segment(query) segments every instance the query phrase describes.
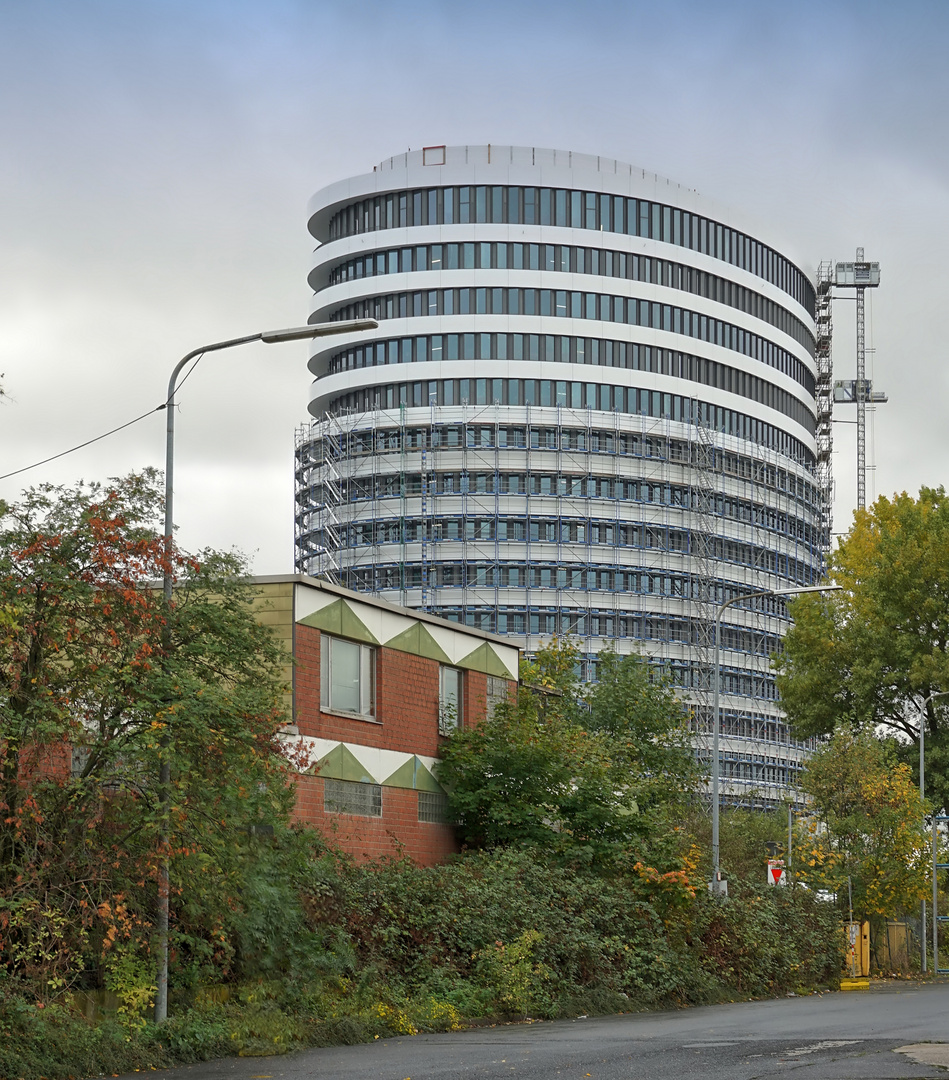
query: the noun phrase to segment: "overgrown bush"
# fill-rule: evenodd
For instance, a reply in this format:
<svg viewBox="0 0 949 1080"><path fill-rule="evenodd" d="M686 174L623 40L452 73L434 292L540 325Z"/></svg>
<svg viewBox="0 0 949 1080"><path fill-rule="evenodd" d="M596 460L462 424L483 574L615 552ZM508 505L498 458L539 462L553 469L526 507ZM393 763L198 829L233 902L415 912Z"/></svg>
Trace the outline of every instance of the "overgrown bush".
<svg viewBox="0 0 949 1080"><path fill-rule="evenodd" d="M104 1072L121 1073L232 1054L273 1054L307 1046L337 1045L423 1031L453 1030L466 1020L487 1016L553 1017L692 1004L836 985L842 948L836 912L802 888L768 889L733 877L728 898L710 897L690 855L679 872L614 862L610 872L541 858L536 851L514 848L466 854L447 864L423 869L406 861L359 866L304 834L287 834L261 856L261 874L275 873L296 890L282 929L254 909L271 895L265 886L246 898L247 928L234 912L235 968L242 974L227 994L179 993L169 1022L157 1029L138 1012L149 973L115 963L111 975L127 1011L93 1025L61 1005L37 1003L24 984L0 983L0 1077L56 1080Z"/></svg>
<svg viewBox="0 0 949 1080"><path fill-rule="evenodd" d="M118 1019L107 1018L95 1024L90 1023L73 1010L57 1004L41 1007L20 994L9 991L0 995L0 1076L14 1080L64 1080L69 1077L122 1073L208 1059L232 1053L228 1027L220 1007L190 1010L183 1015L173 1017L160 1029L151 1024L132 1030Z"/></svg>
<svg viewBox="0 0 949 1080"><path fill-rule="evenodd" d="M841 959L837 915L803 889L769 890L735 882L731 896L722 901L695 887L684 874L662 873L637 864L606 876L587 867L542 861L534 851L506 849L468 854L454 863L423 869L404 862L368 868L339 863L340 889L347 897L348 910L334 910L331 917L343 919L360 965L371 964L381 977L412 993L430 989L455 1004L466 1016L488 1013L563 1015L571 1002L588 995L605 995L610 1001L628 1001L627 1008L696 1003L725 996L761 995L834 982ZM510 988L532 966L532 997Z"/></svg>
<svg viewBox="0 0 949 1080"><path fill-rule="evenodd" d="M813 894L803 889L784 889L730 882L731 895L725 900L702 896L697 908L698 952L703 965L722 987L742 996L760 997L819 986L834 987L839 983L843 945L841 928L835 908L814 899Z"/></svg>

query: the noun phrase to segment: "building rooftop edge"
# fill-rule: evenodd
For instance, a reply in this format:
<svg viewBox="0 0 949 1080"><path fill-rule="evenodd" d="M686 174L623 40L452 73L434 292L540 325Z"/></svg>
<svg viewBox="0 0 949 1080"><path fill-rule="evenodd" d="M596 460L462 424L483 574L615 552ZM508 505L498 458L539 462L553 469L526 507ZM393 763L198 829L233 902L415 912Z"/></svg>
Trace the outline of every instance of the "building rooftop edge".
<svg viewBox="0 0 949 1080"><path fill-rule="evenodd" d="M432 187L460 182L461 171L473 169L507 169L519 178L507 182L522 182L523 170L546 171L548 176L537 181L541 186L549 186L556 171L574 172L579 182L583 174L619 178L611 185L604 180L594 186L618 195L626 177L634 196L661 200L661 189L678 193L669 202L694 213L703 214L743 231L788 258L811 280L818 261L797 251L791 238L775 236L772 225L740 208L642 167L607 156L550 148L487 143L450 145L438 144L389 156L373 167L370 172L353 174L322 187L307 201L311 237L321 243L313 224L327 217L334 206L351 200L398 189L403 181L385 176L402 172L410 185L424 184L421 178L425 172L433 175ZM470 179L471 183L485 183L484 179ZM446 169L445 179L435 179Z"/></svg>
<svg viewBox="0 0 949 1080"><path fill-rule="evenodd" d="M444 165L470 164L487 164L559 167L615 174L637 175L698 195L698 189L688 187L666 177L637 165L601 155L590 154L557 148L486 143L478 144L437 145L390 156L374 166L373 171L402 169L415 164L431 167L433 163L425 160L426 155L442 150L445 156ZM455 159L463 154L465 158L464 163Z"/></svg>
<svg viewBox="0 0 949 1080"><path fill-rule="evenodd" d="M284 584L299 584L329 592L351 600L369 605L468 635L513 649L520 654L522 648L508 637L497 635L435 616L428 613L398 605L368 593L359 592L304 574L253 575L249 580L251 585Z"/></svg>

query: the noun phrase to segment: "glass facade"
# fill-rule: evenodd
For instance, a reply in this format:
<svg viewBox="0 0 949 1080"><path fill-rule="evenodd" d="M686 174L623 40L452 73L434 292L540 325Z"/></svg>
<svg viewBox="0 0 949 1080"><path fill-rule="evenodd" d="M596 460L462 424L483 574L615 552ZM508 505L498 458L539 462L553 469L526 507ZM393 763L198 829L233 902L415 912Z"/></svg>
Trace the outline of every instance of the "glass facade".
<svg viewBox="0 0 949 1080"><path fill-rule="evenodd" d="M296 568L470 626L516 638L529 652L555 635L576 637L590 678L601 648L645 652L688 700L700 745L710 724L713 626L718 604L745 592L818 583L828 543L827 487L817 467L815 433L819 426L813 286L789 258L707 208L695 194L668 184L669 200L655 198L656 178L621 163L529 148L448 147L429 166L423 153L402 155L313 199L310 229L319 244L310 277L314 321L374 316L381 324L371 335L319 341L312 356L311 424L297 438ZM730 799L771 806L792 788L807 746L790 738L778 708L770 662L788 624L783 600L767 596L726 610L722 630L723 782Z"/></svg>
<svg viewBox="0 0 949 1080"><path fill-rule="evenodd" d="M792 354L760 336L713 317L659 302L575 291L543 289L465 288L370 297L336 309L334 319L375 318L379 320L436 315L524 315L625 324L676 334L742 354L790 376L813 396L814 374ZM445 359L501 359L530 357L532 337L535 357L543 347L545 360L635 367L620 341L616 349L605 350L602 358L577 354L577 343L586 340L549 334L550 341L540 342L541 335L490 335L471 335L447 335ZM355 352L373 365L379 356L364 349ZM437 341L430 356L434 360L443 343ZM399 362L413 362L410 355ZM389 362L385 352L381 360Z"/></svg>
<svg viewBox="0 0 949 1080"><path fill-rule="evenodd" d="M815 295L812 283L787 259L763 243L710 218L653 200L623 197L590 191L496 185L464 185L392 192L353 202L335 213L329 223L328 240L334 240L362 233L399 228L459 224L500 224L555 227L623 234L652 240L706 254L774 283L814 315Z"/></svg>
<svg viewBox="0 0 949 1080"><path fill-rule="evenodd" d="M723 277L670 260L624 252L564 245L486 242L482 243L451 243L397 248L344 261L330 269L327 283L333 285L367 277L432 270L499 269L519 269L542 270L646 282L713 300L739 311L750 314L789 335L813 353L814 339L805 322L754 289L739 285ZM379 318L384 317L382 305L359 313ZM386 302L387 317L394 317ZM558 309L555 314L566 314Z"/></svg>
<svg viewBox="0 0 949 1080"><path fill-rule="evenodd" d="M553 379L475 378L455 380L437 379L414 383L379 383L332 398L331 410L364 411L369 408L453 404L556 405L670 418L705 417L709 426L733 433L754 432L754 437L790 447L792 437L785 439L774 425L759 426L747 412L728 409L678 394L633 387ZM693 375L691 383L725 389L788 415L810 433L815 431L815 417L799 399L769 382L709 360L656 350L655 364L658 371ZM464 339L469 335L446 335L437 341L439 351L446 347L447 359L481 359L474 347L468 357ZM371 359L366 348L330 359L331 373L357 369L362 358ZM395 342L400 355L430 354L430 339L405 339ZM540 344L563 348L569 356L569 346L586 345L585 339L558 339L546 335ZM644 352L648 367L652 366L649 353ZM351 366L345 362L351 356L355 359ZM519 344L520 335L509 335ZM529 349L534 342L523 343Z"/></svg>

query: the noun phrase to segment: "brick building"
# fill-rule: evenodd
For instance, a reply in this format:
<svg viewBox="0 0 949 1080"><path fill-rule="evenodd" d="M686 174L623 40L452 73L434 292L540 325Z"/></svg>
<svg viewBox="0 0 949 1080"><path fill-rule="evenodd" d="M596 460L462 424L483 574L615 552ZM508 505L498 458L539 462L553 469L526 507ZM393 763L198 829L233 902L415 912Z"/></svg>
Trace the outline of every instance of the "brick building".
<svg viewBox="0 0 949 1080"><path fill-rule="evenodd" d="M518 650L512 641L299 575L256 578L259 619L271 625L293 655L291 718L286 734L301 765L296 815L358 859L404 854L421 864L435 863L457 849L454 833L446 818L446 799L434 773L440 747L458 726L474 726L516 687Z"/></svg>

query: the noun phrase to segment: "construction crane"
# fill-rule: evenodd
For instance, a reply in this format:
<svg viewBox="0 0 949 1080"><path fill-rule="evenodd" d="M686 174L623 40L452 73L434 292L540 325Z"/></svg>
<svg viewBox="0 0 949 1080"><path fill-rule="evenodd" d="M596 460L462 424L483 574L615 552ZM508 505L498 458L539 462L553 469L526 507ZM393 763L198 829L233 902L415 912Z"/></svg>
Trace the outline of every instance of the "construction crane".
<svg viewBox="0 0 949 1080"><path fill-rule="evenodd" d="M855 262L836 262L833 286L837 288L854 289L856 294L856 380L835 380L834 385L834 402L840 404L855 404L857 411L856 425L857 429L856 450L857 458L857 509L863 509L866 504L866 407L868 403L873 404L884 403L888 400L885 394L873 390L871 381L866 378L865 311L865 292L867 288L879 287L880 281L880 267L878 262L867 262L864 257L864 248L857 248Z"/></svg>

